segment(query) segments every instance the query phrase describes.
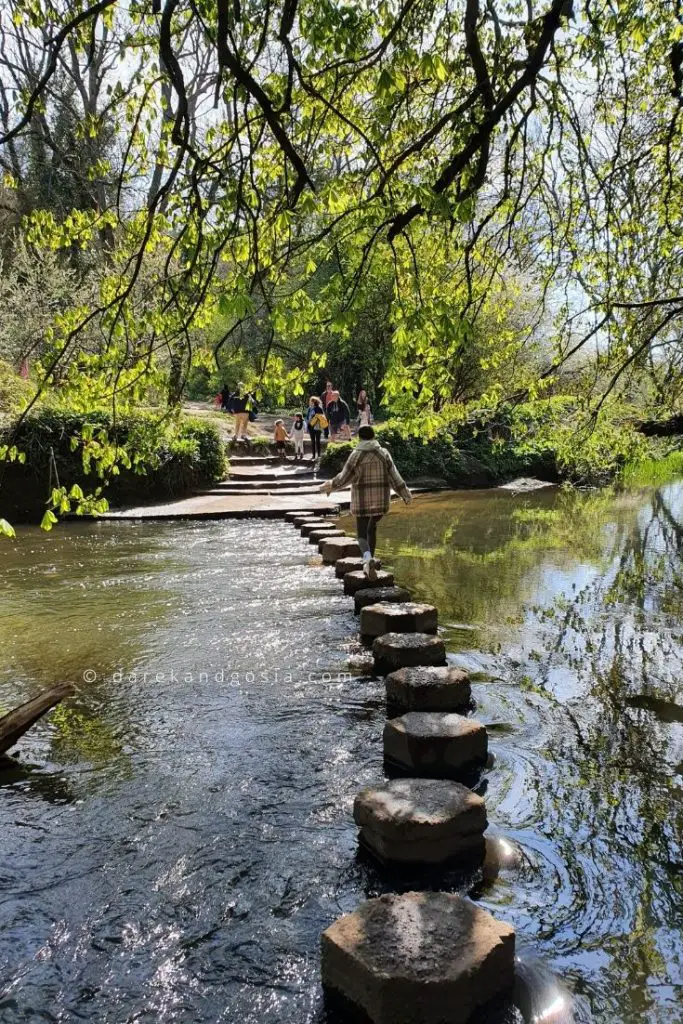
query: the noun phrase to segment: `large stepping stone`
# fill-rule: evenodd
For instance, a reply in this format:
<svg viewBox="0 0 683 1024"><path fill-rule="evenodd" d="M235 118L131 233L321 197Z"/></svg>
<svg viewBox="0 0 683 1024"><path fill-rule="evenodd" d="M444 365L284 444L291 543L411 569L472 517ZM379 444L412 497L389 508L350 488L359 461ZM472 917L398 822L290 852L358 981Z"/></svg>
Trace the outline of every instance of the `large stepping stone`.
<svg viewBox="0 0 683 1024"><path fill-rule="evenodd" d="M444 641L432 635L423 633L389 633L375 639L372 646L376 672L381 675L385 675L399 668L423 666L438 666L446 664L446 655Z"/></svg>
<svg viewBox="0 0 683 1024"><path fill-rule="evenodd" d="M309 520L303 523L300 529L301 535L307 538L311 532L315 530L330 528L335 528L333 524L328 520L320 519L312 519L314 520Z"/></svg>
<svg viewBox="0 0 683 1024"><path fill-rule="evenodd" d="M364 562L361 557L357 556L339 558L335 563L335 576L342 579L348 573L362 571ZM380 568L381 564L379 560L375 559L376 568Z"/></svg>
<svg viewBox="0 0 683 1024"><path fill-rule="evenodd" d="M310 543L318 545L325 539L340 538L344 538L345 536L343 532L337 528L329 525L328 527L320 528L313 530L308 534L308 539Z"/></svg>
<svg viewBox="0 0 683 1024"><path fill-rule="evenodd" d="M483 834L488 824L484 800L466 787L456 782L427 778L394 779L375 787L368 787L360 791L354 801L354 820L360 829L359 841L382 861L416 865L442 863L458 857L471 858L474 853L485 855Z"/></svg>
<svg viewBox="0 0 683 1024"><path fill-rule="evenodd" d="M342 916L323 933L321 943L323 985L360 1008L373 1024L466 1024L481 1006L512 989L514 981L515 929L465 898L447 892L411 892L399 895L389 894L362 903L353 913Z"/></svg>
<svg viewBox="0 0 683 1024"><path fill-rule="evenodd" d="M397 602L401 603L410 601L412 596L409 590L394 586L390 587L369 588L358 591L354 596L354 609L357 615L366 606L378 603Z"/></svg>
<svg viewBox="0 0 683 1024"><path fill-rule="evenodd" d="M298 518L303 521L314 518L314 513L303 510L294 510L285 513L285 520L299 526L302 524L297 522Z"/></svg>
<svg viewBox="0 0 683 1024"><path fill-rule="evenodd" d="M392 574L382 570L376 571L376 577L373 581L367 577L362 570L348 573L344 576L344 591L346 594L353 595L358 591L362 589L385 587L390 587L394 585L394 578Z"/></svg>
<svg viewBox="0 0 683 1024"><path fill-rule="evenodd" d="M457 778L466 769L486 762L488 754L488 735L485 727L475 720L453 713L429 712L410 712L390 720L385 724L383 736L385 758L411 773L439 779Z"/></svg>
<svg viewBox="0 0 683 1024"><path fill-rule="evenodd" d="M405 711L456 711L467 706L471 699L471 689L468 675L464 671L450 667L419 667L417 668L403 668L389 674L385 680L387 705Z"/></svg>
<svg viewBox="0 0 683 1024"><path fill-rule="evenodd" d="M379 602L362 608L360 615L360 632L363 637L373 638L390 633L436 633L438 622L438 612L434 606L410 602L399 603L395 602Z"/></svg>
<svg viewBox="0 0 683 1024"><path fill-rule="evenodd" d="M360 554L360 549L356 540L343 534L339 537L332 538L328 541L322 541L319 545L319 550L325 564L334 564L343 557L351 557Z"/></svg>

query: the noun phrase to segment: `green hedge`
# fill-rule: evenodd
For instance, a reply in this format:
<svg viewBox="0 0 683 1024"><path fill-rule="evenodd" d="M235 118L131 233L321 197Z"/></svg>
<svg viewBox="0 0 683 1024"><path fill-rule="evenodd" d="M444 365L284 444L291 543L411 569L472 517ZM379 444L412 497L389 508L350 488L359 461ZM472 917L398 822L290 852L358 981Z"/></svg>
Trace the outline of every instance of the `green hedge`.
<svg viewBox="0 0 683 1024"><path fill-rule="evenodd" d="M396 429L389 427L378 432L378 440L390 451L400 473L408 480L424 478L439 479L454 487L484 487L503 482L518 476L531 475L545 479L556 480L558 475L553 454L550 450L522 451L509 441L490 437L487 431L472 425L455 432L446 433L426 443L420 438L404 435ZM355 446L355 441L329 445L323 455L321 465L326 474L332 475L338 472Z"/></svg>
<svg viewBox="0 0 683 1024"><path fill-rule="evenodd" d="M99 487L111 505L180 496L223 477L227 469L225 449L215 426L201 419L183 418L176 420L161 419L151 412L125 416L114 422L108 413L75 414L45 409L26 419L13 439L7 429L0 431L0 448L10 441L25 457L23 464L16 461L1 465L0 516L10 520L34 519L44 511L50 492L51 449L60 484L70 487L76 483L86 493L92 493ZM94 437L90 445L86 440L91 433Z"/></svg>

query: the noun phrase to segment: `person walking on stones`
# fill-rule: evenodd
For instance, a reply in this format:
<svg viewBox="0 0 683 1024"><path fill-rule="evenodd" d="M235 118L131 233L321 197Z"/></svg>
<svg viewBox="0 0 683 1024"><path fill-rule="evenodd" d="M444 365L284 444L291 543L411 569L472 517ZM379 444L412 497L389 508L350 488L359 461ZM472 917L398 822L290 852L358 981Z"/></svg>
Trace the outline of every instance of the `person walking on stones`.
<svg viewBox="0 0 683 1024"><path fill-rule="evenodd" d="M321 456L321 436L322 432L328 425L328 421L323 409L322 403L320 398L316 396L312 396L309 400L309 406L306 415L306 421L312 447L312 463Z"/></svg>
<svg viewBox="0 0 683 1024"><path fill-rule="evenodd" d="M339 391L333 391L328 399L325 411L330 424L330 434L331 440L350 439L351 435L350 430L350 412L348 404L341 398Z"/></svg>
<svg viewBox="0 0 683 1024"><path fill-rule="evenodd" d="M303 460L304 456L304 434L306 427L302 413L298 413L295 417L291 430L291 436L294 442L295 448L295 452L294 461Z"/></svg>
<svg viewBox="0 0 683 1024"><path fill-rule="evenodd" d="M364 572L371 580L376 578L375 550L377 525L383 516L389 511L391 488L408 504L412 499L411 492L399 473L388 450L381 447L371 426L365 425L358 430L359 443L346 462L340 473L321 486L321 491L329 495L333 491L342 489L351 483L351 513L356 516L358 542L362 555Z"/></svg>

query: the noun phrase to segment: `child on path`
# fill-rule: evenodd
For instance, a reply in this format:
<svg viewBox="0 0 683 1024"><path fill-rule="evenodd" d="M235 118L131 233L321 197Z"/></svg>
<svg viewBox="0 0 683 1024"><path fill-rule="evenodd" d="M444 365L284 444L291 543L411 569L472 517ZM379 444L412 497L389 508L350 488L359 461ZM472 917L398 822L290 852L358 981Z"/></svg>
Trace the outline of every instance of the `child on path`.
<svg viewBox="0 0 683 1024"><path fill-rule="evenodd" d="M297 414L294 420L291 430L291 436L294 442L295 448L295 461L299 460L303 461L304 455L304 436L306 428L302 414Z"/></svg>
<svg viewBox="0 0 683 1024"><path fill-rule="evenodd" d="M286 430L282 419L275 420L274 429L274 441L276 445L278 455L282 457L286 457L286 452L285 445L287 440L289 440L289 436Z"/></svg>

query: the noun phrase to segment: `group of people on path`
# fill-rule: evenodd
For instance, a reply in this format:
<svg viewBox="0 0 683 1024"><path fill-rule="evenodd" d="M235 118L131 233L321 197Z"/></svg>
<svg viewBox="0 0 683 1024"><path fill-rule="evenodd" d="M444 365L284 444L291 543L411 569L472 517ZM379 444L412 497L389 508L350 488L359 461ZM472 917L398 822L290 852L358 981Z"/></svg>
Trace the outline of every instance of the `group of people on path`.
<svg viewBox="0 0 683 1024"><path fill-rule="evenodd" d="M293 440L295 447L295 461L304 461L304 439L306 431L310 438L312 454L311 461L315 461L320 457L323 437L334 441L351 439L352 433L350 407L328 380L321 396L311 396L306 411L296 415L289 434L286 429L283 420L277 420L274 425L274 440L279 454L284 456L286 441ZM369 400L365 389L361 389L355 403L359 428L371 424L372 415Z"/></svg>

